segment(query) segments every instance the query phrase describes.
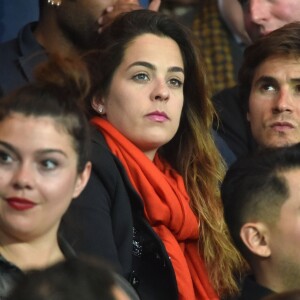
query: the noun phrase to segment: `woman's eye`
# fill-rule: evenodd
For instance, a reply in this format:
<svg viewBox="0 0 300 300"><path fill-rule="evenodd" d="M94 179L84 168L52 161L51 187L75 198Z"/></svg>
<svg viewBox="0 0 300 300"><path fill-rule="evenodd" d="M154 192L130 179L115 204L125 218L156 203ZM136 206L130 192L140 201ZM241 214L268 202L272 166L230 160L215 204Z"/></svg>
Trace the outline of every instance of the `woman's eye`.
<svg viewBox="0 0 300 300"><path fill-rule="evenodd" d="M145 81L149 80L149 78L147 74L143 73L140 73L135 75L134 74L133 79L136 81Z"/></svg>
<svg viewBox="0 0 300 300"><path fill-rule="evenodd" d="M49 170L53 170L54 169L58 166L58 162L52 159L46 159L42 161L41 160L41 165L43 169Z"/></svg>
<svg viewBox="0 0 300 300"><path fill-rule="evenodd" d="M181 80L177 79L171 79L169 82L171 86L176 87L180 87L184 84L183 83Z"/></svg>
<svg viewBox="0 0 300 300"><path fill-rule="evenodd" d="M9 164L13 162L13 160L12 156L7 153L3 151L0 151L0 163L3 164Z"/></svg>

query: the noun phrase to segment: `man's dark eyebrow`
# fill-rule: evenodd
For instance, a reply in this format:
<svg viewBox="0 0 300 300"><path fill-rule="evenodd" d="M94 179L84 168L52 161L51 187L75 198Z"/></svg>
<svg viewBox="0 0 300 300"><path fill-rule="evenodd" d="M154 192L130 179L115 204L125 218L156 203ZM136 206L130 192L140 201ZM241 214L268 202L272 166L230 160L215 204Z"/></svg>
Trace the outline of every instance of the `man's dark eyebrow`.
<svg viewBox="0 0 300 300"><path fill-rule="evenodd" d="M156 67L150 63L148 62L142 61L139 61L135 62L129 65L127 69L128 69L134 66L143 66L150 69L155 71L156 69ZM182 72L184 75L184 69L180 67L174 66L175 67L171 67L167 70L170 72Z"/></svg>
<svg viewBox="0 0 300 300"><path fill-rule="evenodd" d="M300 83L300 78L292 78L289 80L293 83Z"/></svg>
<svg viewBox="0 0 300 300"><path fill-rule="evenodd" d="M262 83L272 84L274 85L278 84L278 81L274 78L270 76L261 76L261 77L257 79L254 83L255 87L256 86ZM300 77L295 77L297 78L293 78L289 79L289 82L294 83L300 83Z"/></svg>
<svg viewBox="0 0 300 300"><path fill-rule="evenodd" d="M263 76L259 77L254 83L253 81L254 86L257 86L263 83L274 84L274 85L278 83L278 82L274 77L268 76Z"/></svg>

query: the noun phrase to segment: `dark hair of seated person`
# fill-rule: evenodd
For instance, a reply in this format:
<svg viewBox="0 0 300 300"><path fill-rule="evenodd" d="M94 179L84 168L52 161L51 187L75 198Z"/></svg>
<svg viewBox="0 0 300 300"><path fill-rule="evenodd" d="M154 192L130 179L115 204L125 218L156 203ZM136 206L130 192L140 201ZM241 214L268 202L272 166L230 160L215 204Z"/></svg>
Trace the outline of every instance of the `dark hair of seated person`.
<svg viewBox="0 0 300 300"><path fill-rule="evenodd" d="M85 300L138 300L138 297L128 282L115 273L109 265L102 261L92 258L83 257L79 258L68 259L60 262L48 268L29 271L15 287L12 291L7 300L72 300L76 299ZM125 297L119 297L115 289L121 290Z"/></svg>

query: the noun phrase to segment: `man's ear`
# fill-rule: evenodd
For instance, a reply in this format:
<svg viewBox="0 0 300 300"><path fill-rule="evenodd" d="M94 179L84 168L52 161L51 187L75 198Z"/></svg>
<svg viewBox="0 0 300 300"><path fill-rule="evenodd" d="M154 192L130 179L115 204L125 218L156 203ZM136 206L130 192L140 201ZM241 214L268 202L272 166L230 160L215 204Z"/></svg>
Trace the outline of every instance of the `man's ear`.
<svg viewBox="0 0 300 300"><path fill-rule="evenodd" d="M250 118L249 111L247 111L246 116L248 122L250 122Z"/></svg>
<svg viewBox="0 0 300 300"><path fill-rule="evenodd" d="M243 225L240 231L240 236L242 240L246 246L252 253L261 257L269 257L271 254L271 250L269 246L269 231L266 225L262 223L258 222L256 223L247 223Z"/></svg>

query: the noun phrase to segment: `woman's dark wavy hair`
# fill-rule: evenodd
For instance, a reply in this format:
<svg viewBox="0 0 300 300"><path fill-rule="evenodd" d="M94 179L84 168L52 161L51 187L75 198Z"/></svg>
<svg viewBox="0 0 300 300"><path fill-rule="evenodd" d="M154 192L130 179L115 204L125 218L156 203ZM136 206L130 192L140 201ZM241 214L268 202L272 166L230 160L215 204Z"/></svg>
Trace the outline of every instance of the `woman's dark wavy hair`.
<svg viewBox="0 0 300 300"><path fill-rule="evenodd" d="M147 10L137 10L120 16L108 27L104 29L99 38L98 49L84 56L90 70L92 83L91 92L86 104L90 117L98 114L92 109L91 102L92 97L100 98L108 93L112 79L116 70L121 63L127 48L138 36L145 34L153 34L157 36L170 38L178 44L183 60L185 77L183 90L184 96L184 105L178 131L171 141L159 149L159 154L167 161L183 176L191 201L191 205L200 221L200 232L199 243L200 253L204 258L212 284L219 295L232 294L238 289L232 272L236 269L241 269L241 259L232 245L225 225L219 191L219 184L223 177L224 169L219 153L214 143L211 129L215 112L209 97L209 92L204 62L199 53L196 41L190 30L169 16Z"/></svg>
<svg viewBox="0 0 300 300"><path fill-rule="evenodd" d="M204 62L199 56L199 52L194 42L194 38L189 30L168 16L147 10L138 10L120 16L108 27L103 31L99 38L98 48L101 49L90 53L84 57L91 72L91 78L92 82L91 93L94 97L100 97L104 95L108 92L112 79L116 70L121 63L126 49L135 38L143 34L152 34L163 37L168 37L172 39L178 44L183 58L185 74L184 91L184 104L182 117L177 134L168 144L163 147L162 155L166 154L165 157L177 170L181 170L183 166L178 163L179 158L174 148L186 143L190 144L188 137L194 133L188 118L201 121L201 126L209 127L214 112L207 93L207 80L205 70ZM87 102L87 109L90 117L99 114L91 107L90 96Z"/></svg>
<svg viewBox="0 0 300 300"><path fill-rule="evenodd" d="M77 172L82 172L88 159L89 145L89 126L84 111L83 101L88 93L90 85L89 74L84 63L77 59L68 59L53 55L47 62L39 66L36 71L36 81L20 88L0 100L0 122L14 113L18 113L30 117L50 117L71 136L78 157L77 166Z"/></svg>

